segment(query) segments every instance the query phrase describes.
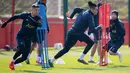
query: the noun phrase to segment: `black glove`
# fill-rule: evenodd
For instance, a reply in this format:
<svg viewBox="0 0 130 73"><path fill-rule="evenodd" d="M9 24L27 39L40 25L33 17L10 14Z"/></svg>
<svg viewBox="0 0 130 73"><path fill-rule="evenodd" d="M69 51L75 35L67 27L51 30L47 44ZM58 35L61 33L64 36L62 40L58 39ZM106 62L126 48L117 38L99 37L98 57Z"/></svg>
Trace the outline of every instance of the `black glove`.
<svg viewBox="0 0 130 73"><path fill-rule="evenodd" d="M48 26L47 28L48 34L50 31L49 27Z"/></svg>
<svg viewBox="0 0 130 73"><path fill-rule="evenodd" d="M102 25L99 25L95 28L97 31L102 29Z"/></svg>
<svg viewBox="0 0 130 73"><path fill-rule="evenodd" d="M4 22L1 27L2 28L4 28L7 24L7 22Z"/></svg>
<svg viewBox="0 0 130 73"><path fill-rule="evenodd" d="M106 28L106 33L108 34L110 30L108 29L110 28Z"/></svg>

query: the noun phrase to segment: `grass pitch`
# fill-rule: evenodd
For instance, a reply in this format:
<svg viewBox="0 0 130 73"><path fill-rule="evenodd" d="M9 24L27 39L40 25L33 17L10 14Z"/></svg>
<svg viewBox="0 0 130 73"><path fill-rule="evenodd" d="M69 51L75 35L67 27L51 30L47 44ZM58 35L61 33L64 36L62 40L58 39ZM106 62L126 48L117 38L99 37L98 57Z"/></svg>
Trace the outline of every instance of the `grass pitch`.
<svg viewBox="0 0 130 73"><path fill-rule="evenodd" d="M81 53L84 49L84 47L75 47L70 50L71 51L67 53L67 54L62 57L61 57L65 62L66 63L61 65L59 64L54 64L55 67L53 68L46 69L42 69L40 65L38 65L35 63L36 59L36 55L35 50L32 54L30 60L31 64L29 65L28 65L24 62L23 61L22 66L16 66L15 69L16 69L15 71L11 71L8 67L8 65L10 61L11 60L14 53L15 52L0 52L0 73L130 73L130 48L127 46L123 46L118 50L123 53L123 63L120 63L118 57L119 56L110 56L109 54L109 57L112 61L114 63L109 64L108 66L102 67L94 64L84 65L80 63L77 62L77 60L79 57ZM52 58L58 51L53 48L49 48L49 57ZM85 60L88 61L89 55L91 53L89 53L85 56ZM94 59L96 62L97 60L97 54L95 54Z"/></svg>

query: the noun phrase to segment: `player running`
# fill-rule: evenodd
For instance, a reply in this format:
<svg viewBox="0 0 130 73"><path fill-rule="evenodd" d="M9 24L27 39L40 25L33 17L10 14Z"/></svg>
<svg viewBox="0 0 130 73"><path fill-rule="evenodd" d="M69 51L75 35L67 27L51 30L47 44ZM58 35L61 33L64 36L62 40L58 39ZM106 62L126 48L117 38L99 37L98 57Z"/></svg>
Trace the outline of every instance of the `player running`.
<svg viewBox="0 0 130 73"><path fill-rule="evenodd" d="M117 50L123 45L124 41L125 31L124 24L118 17L119 14L117 10L113 10L111 13L110 27L108 29L107 27L107 32L110 32L110 36L111 38L107 44L102 48L105 49L106 49L108 45L108 49L107 49L110 55L115 55L113 56L118 55L119 57L120 62L122 62L122 53L121 53ZM104 53L103 54L104 56Z"/></svg>
<svg viewBox="0 0 130 73"><path fill-rule="evenodd" d="M32 40L32 44L31 47L30 52L26 61L25 60L26 64L30 64L30 60L29 59L32 52L36 47L37 49L37 58L36 63L41 64L41 61L40 50L37 43L38 43L38 41L37 34L35 32L36 35L32 37L34 38L30 39ZM41 4L45 6L46 7L47 0L41 0L43 1L38 0L36 3L40 5ZM47 23L47 30L49 34L49 25Z"/></svg>
<svg viewBox="0 0 130 73"><path fill-rule="evenodd" d="M102 33L101 29L97 34L94 34L94 43L93 47L91 51L91 56L90 54L89 61L87 62L91 63L95 63L93 59L93 57L96 51L97 46L98 48L98 54L99 56L98 57L100 61L100 53L99 44L101 39L101 35L100 37L99 32L101 34ZM79 8L75 8L71 14L70 16L67 12L66 14L68 18L69 17L71 20L73 18L75 14L79 13L85 10L86 9ZM98 19L98 12L97 15L94 15L94 20L95 26L96 28L99 24ZM102 4L102 2L100 0L98 4L97 3L98 9Z"/></svg>
<svg viewBox="0 0 130 73"><path fill-rule="evenodd" d="M18 15L16 15L12 17L4 23L1 27L2 28L4 28L8 23L17 19L21 19L23 20L21 29L19 31L17 34L16 38L18 46L17 45L17 50L13 57L13 58L10 63L9 66L9 67L11 70L15 70L14 65L15 64L21 63L22 62L26 60L30 51L31 45L31 38L35 35L37 27L42 25L41 22L42 24L41 20L42 21L40 17L38 16L39 6L37 4L33 4L31 8L31 12L29 13L22 13ZM23 55L20 57L18 56Z"/></svg>
<svg viewBox="0 0 130 73"><path fill-rule="evenodd" d="M90 38L89 36L84 33L89 26L89 30L88 34L95 33L93 34L97 33L98 30L101 29L101 26L99 26L95 28L95 25L93 16L97 14L98 10L97 12L97 5L91 2L88 2L88 3L90 7L90 9L86 10L83 11L79 13L74 23L70 29L67 35L67 37L65 41L64 48L55 55L54 58L50 59L50 66L53 67L53 62L57 59L64 55L65 54L75 45L78 40L81 42L83 42L87 43L87 45L84 50L82 54L78 60L78 62L85 64L89 64L85 61L84 62L84 57L93 45L94 43Z"/></svg>

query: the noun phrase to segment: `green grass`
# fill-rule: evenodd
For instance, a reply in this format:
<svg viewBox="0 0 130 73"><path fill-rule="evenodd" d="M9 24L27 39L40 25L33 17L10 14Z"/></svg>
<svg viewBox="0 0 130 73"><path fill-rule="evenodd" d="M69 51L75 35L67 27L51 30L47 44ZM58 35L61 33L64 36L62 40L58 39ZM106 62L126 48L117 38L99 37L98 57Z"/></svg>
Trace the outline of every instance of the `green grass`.
<svg viewBox="0 0 130 73"><path fill-rule="evenodd" d="M11 71L8 67L8 65L14 53L15 52L0 52L0 73L129 73L130 71L130 48L127 47L129 46L124 46L120 48L120 50L123 54L123 63L120 63L117 56L109 56L109 57L112 61L114 63L107 65L109 66L103 67L101 67L97 65L92 64L86 65L81 64L77 62L77 60L79 57L84 48L85 47L75 47L70 50L71 51L62 57L62 58L65 62L67 64L58 65L60 64L54 64L55 67L53 68L46 69L42 69L41 66L36 64L35 62L36 58L35 58L36 56L34 51L32 55L31 56L31 60L30 58L31 64L29 65L25 64L25 62L22 63L22 66L17 66L15 71ZM52 48L49 48L49 55L51 59L53 56L54 55L59 51ZM86 62L87 61L90 53L88 53L85 58ZM97 53L94 58L95 61L97 61Z"/></svg>

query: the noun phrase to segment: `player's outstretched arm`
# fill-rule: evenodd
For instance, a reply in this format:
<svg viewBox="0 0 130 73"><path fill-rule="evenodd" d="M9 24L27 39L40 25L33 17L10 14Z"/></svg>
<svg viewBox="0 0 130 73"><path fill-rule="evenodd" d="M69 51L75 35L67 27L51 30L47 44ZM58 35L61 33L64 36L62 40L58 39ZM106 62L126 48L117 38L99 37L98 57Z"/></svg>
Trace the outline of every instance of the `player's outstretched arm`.
<svg viewBox="0 0 130 73"><path fill-rule="evenodd" d="M85 9L79 8L75 8L71 14L70 14L69 18L71 18L72 19L76 13L79 13L83 11Z"/></svg>
<svg viewBox="0 0 130 73"><path fill-rule="evenodd" d="M8 20L2 24L1 28L3 28L10 22L16 19L19 19L21 17L17 15L16 15L12 17Z"/></svg>

